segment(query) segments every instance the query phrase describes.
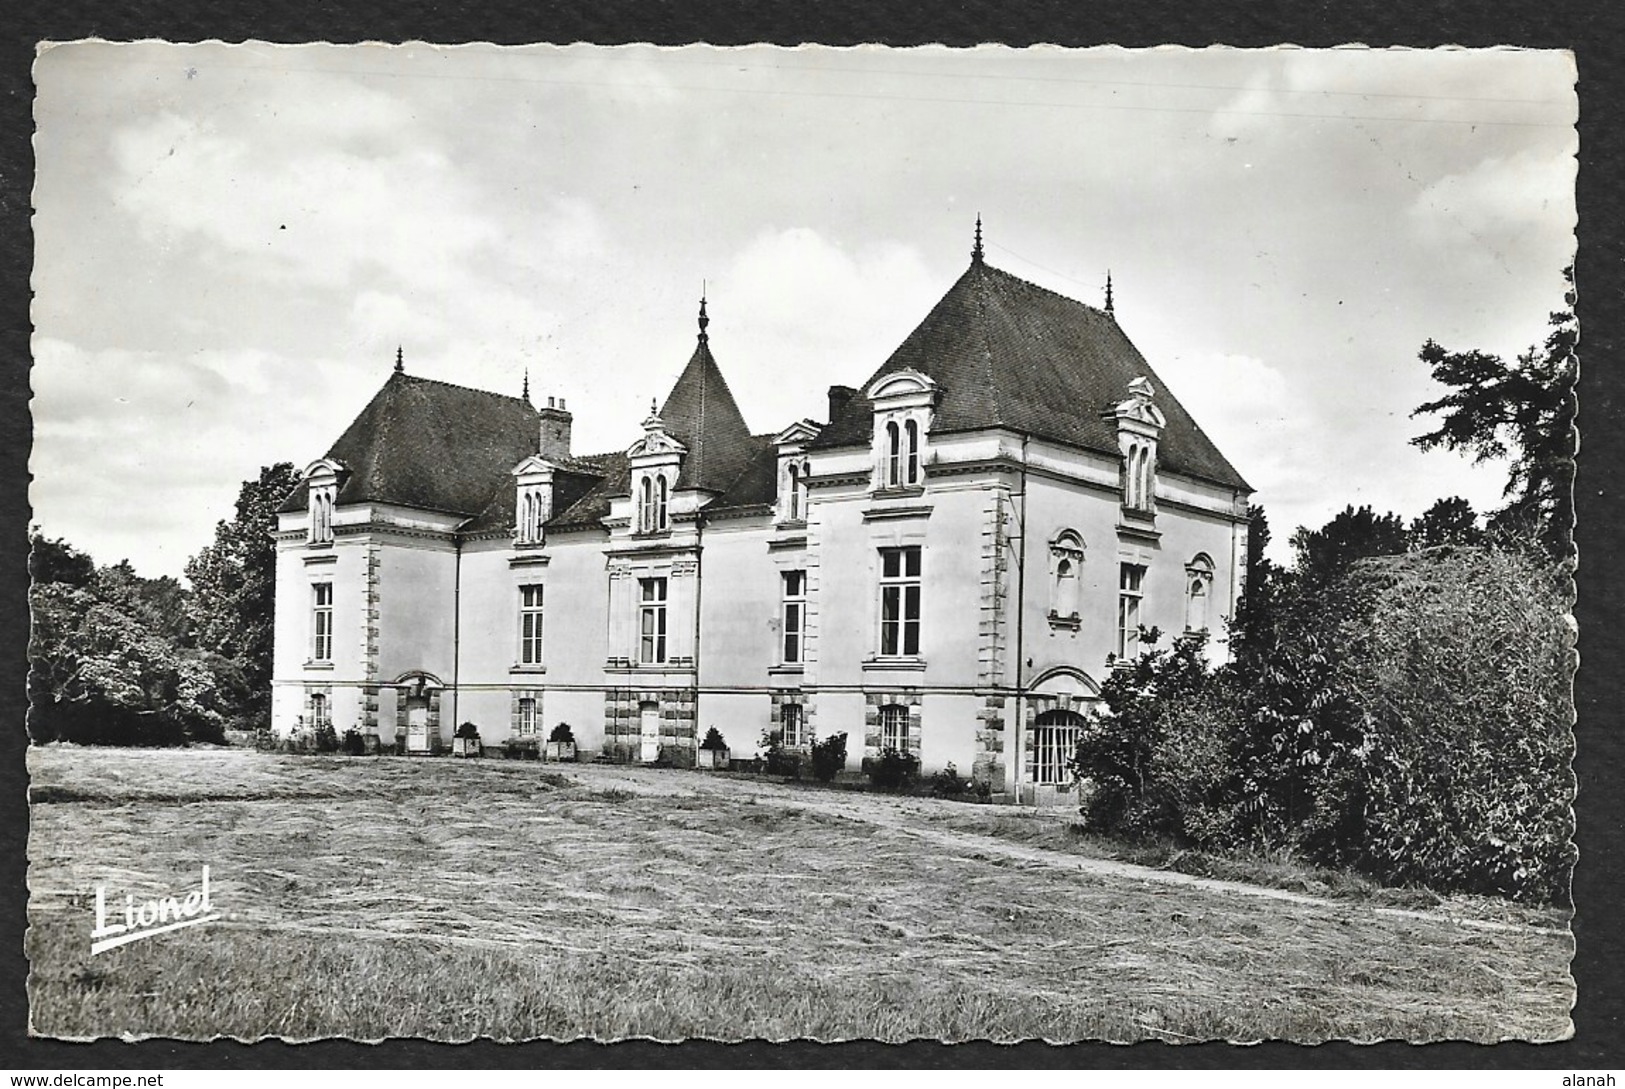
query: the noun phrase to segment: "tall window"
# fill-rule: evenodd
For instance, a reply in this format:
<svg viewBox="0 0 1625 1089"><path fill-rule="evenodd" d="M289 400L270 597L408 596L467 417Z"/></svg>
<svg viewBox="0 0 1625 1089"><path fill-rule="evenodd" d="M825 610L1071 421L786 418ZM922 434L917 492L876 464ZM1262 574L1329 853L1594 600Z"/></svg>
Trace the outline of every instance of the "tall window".
<svg viewBox="0 0 1625 1089"><path fill-rule="evenodd" d="M547 505L544 501L543 495L536 489L529 488L521 493L519 505L518 532L518 541L522 543L542 543L544 535L544 525L548 515Z"/></svg>
<svg viewBox="0 0 1625 1089"><path fill-rule="evenodd" d="M804 726L804 706L797 703L784 703L780 707L781 723L781 744L786 747L798 747L807 743Z"/></svg>
<svg viewBox="0 0 1625 1089"><path fill-rule="evenodd" d="M807 517L808 486L807 481L809 466L805 463L791 463L788 467L789 499L786 518L790 521L804 521Z"/></svg>
<svg viewBox="0 0 1625 1089"><path fill-rule="evenodd" d="M525 585L520 587L519 664L527 666L536 666L542 664L543 641L543 587L539 585Z"/></svg>
<svg viewBox="0 0 1625 1089"><path fill-rule="evenodd" d="M666 662L667 650L666 604L667 598L667 579L662 577L640 579L640 650L639 661L644 664L660 664Z"/></svg>
<svg viewBox="0 0 1625 1089"><path fill-rule="evenodd" d="M536 699L527 697L519 700L519 710L518 735L523 736L532 736L536 735L537 718Z"/></svg>
<svg viewBox="0 0 1625 1089"><path fill-rule="evenodd" d="M331 583L313 583L313 621L312 660L318 662L330 662L332 658L333 624L332 610L333 596L333 587Z"/></svg>
<svg viewBox="0 0 1625 1089"><path fill-rule="evenodd" d="M327 695L319 693L310 695L310 703L311 725L314 730L329 726L331 721Z"/></svg>
<svg viewBox="0 0 1625 1089"><path fill-rule="evenodd" d="M333 493L325 488L312 491L310 498L310 525L309 540L314 543L332 542L333 536Z"/></svg>
<svg viewBox="0 0 1625 1089"><path fill-rule="evenodd" d="M887 448L884 471L884 484L888 487L897 487L901 482L901 436L898 424L894 421L888 421L886 425Z"/></svg>
<svg viewBox="0 0 1625 1089"><path fill-rule="evenodd" d="M1082 716L1070 711L1052 710L1038 715L1033 732L1034 754L1032 773L1034 782L1046 785L1058 785L1066 783L1070 776L1068 764L1075 754L1084 724Z"/></svg>
<svg viewBox="0 0 1625 1089"><path fill-rule="evenodd" d="M802 569L782 572L782 663L788 665L802 663L804 648L803 642L806 600L806 574Z"/></svg>
<svg viewBox="0 0 1625 1089"><path fill-rule="evenodd" d="M1118 656L1125 659L1137 656L1140 646L1139 632L1141 611L1142 587L1145 568L1139 565L1125 563L1120 566L1119 621Z"/></svg>
<svg viewBox="0 0 1625 1089"><path fill-rule="evenodd" d="M653 485L652 478L646 475L641 479L640 488L640 496L638 508L638 526L640 532L647 533L653 530L654 505L653 500Z"/></svg>
<svg viewBox="0 0 1625 1089"><path fill-rule="evenodd" d="M906 443L906 453L904 479L909 486L919 483L920 468L919 447L919 430L917 421L910 419L905 422L904 427Z"/></svg>
<svg viewBox="0 0 1625 1089"><path fill-rule="evenodd" d="M880 657L914 656L919 655L921 602L921 548L917 546L881 548L880 611Z"/></svg>
<svg viewBox="0 0 1625 1089"><path fill-rule="evenodd" d="M889 749L901 752L907 752L907 738L908 708L902 705L892 704L881 707L881 747L883 751Z"/></svg>
<svg viewBox="0 0 1625 1089"><path fill-rule="evenodd" d="M665 530L668 526L668 485L666 479L663 475L656 478L656 503L654 521L656 530Z"/></svg>

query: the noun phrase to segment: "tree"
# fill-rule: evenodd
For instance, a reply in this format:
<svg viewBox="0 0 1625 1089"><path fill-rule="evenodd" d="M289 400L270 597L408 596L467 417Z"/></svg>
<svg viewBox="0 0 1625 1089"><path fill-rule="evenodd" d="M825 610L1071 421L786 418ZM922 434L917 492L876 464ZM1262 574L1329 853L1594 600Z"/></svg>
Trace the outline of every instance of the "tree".
<svg viewBox="0 0 1625 1089"><path fill-rule="evenodd" d="M64 740L93 744L174 744L222 739L222 678L230 678L230 670L211 655L185 645L164 629L166 611L181 614L173 599L180 586L173 579L145 580L136 575L127 562L97 570L86 586L65 581L40 582L30 589L30 603L33 623L29 648L30 731L36 741Z"/></svg>
<svg viewBox="0 0 1625 1089"><path fill-rule="evenodd" d="M1475 350L1451 353L1431 339L1421 348L1420 359L1431 367L1434 379L1452 390L1444 396L1419 406L1411 416L1440 413L1439 427L1410 441L1424 450L1439 447L1473 453L1477 462L1508 457L1512 463L1505 491L1506 505L1490 517L1490 530L1540 544L1554 557L1567 558L1572 509L1577 327L1574 311L1576 297L1572 267L1565 269L1565 309L1550 314L1548 335L1543 345L1533 347L1510 364L1495 355Z"/></svg>
<svg viewBox="0 0 1625 1089"><path fill-rule="evenodd" d="M262 468L257 479L243 482L237 499L235 518L217 523L214 542L188 561L186 573L194 588L189 613L198 646L234 664L243 687L233 701L235 714L249 721L268 721L274 628L275 548L271 535L276 525L276 509L300 481L292 465L285 462Z"/></svg>
<svg viewBox="0 0 1625 1089"><path fill-rule="evenodd" d="M59 538L52 539L44 537L38 526L33 526L30 535L31 547L28 562L29 573L33 584L63 583L78 587L88 586L95 575L95 565L91 557L74 549L68 542Z"/></svg>
<svg viewBox="0 0 1625 1089"><path fill-rule="evenodd" d="M1301 527L1293 534L1292 543L1296 559L1296 571L1299 578L1318 585L1325 585L1343 573L1353 561L1372 556L1400 554L1407 550L1409 538L1405 522L1395 514L1376 515L1368 504L1356 510L1351 504L1318 531Z"/></svg>
<svg viewBox="0 0 1625 1089"><path fill-rule="evenodd" d="M1478 525L1477 516L1468 502L1458 496L1439 500L1411 524L1411 543L1414 548L1424 548L1445 545L1473 545L1482 542L1483 533Z"/></svg>

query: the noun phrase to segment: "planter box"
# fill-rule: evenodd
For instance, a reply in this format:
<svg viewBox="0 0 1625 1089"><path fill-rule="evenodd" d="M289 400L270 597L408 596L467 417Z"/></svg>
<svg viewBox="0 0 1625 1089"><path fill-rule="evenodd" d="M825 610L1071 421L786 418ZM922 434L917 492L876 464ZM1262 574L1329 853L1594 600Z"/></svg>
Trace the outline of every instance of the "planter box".
<svg viewBox="0 0 1625 1089"><path fill-rule="evenodd" d="M577 757L577 745L572 742L546 742L544 751L546 760L561 762L574 762Z"/></svg>
<svg viewBox="0 0 1625 1089"><path fill-rule="evenodd" d="M716 750L700 748L697 753L697 767L719 770L727 770L730 766L730 755L727 749Z"/></svg>
<svg viewBox="0 0 1625 1089"><path fill-rule="evenodd" d="M479 738L452 738L452 754L457 757L477 757L483 754Z"/></svg>

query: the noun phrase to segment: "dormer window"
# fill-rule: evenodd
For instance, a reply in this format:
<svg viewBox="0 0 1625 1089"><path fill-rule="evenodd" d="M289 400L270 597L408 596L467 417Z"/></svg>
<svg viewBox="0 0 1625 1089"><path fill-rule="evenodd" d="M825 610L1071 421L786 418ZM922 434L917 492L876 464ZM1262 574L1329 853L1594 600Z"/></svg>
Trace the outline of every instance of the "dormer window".
<svg viewBox="0 0 1625 1089"><path fill-rule="evenodd" d="M665 424L651 405L651 414L644 422L645 436L628 450L631 471L632 505L631 518L632 532L640 534L664 533L670 528L671 494L687 449L665 431Z"/></svg>
<svg viewBox="0 0 1625 1089"><path fill-rule="evenodd" d="M1166 422L1163 414L1154 402L1154 390L1149 380L1142 377L1129 382L1129 397L1111 408L1103 415L1116 426L1121 456L1121 502L1124 512L1144 520L1155 516L1156 453L1161 432Z"/></svg>
<svg viewBox="0 0 1625 1089"><path fill-rule="evenodd" d="M874 486L879 489L914 488L923 484L925 446L938 394L937 385L930 377L909 368L886 375L872 383L866 394L874 404L876 469Z"/></svg>
<svg viewBox="0 0 1625 1089"><path fill-rule="evenodd" d="M669 503L669 486L664 474L646 474L641 479L639 495L637 524L639 533L656 533L669 529L668 507Z"/></svg>
<svg viewBox="0 0 1625 1089"><path fill-rule="evenodd" d="M553 483L554 466L539 455L532 455L511 471L516 480L514 540L516 545L542 545L545 541L545 526L552 516Z"/></svg>
<svg viewBox="0 0 1625 1089"><path fill-rule="evenodd" d="M820 426L806 419L791 425L776 436L774 442L777 448L778 480L775 520L782 523L805 523L809 515L809 484L811 473L810 461L805 455L806 446L819 432Z"/></svg>
<svg viewBox="0 0 1625 1089"><path fill-rule="evenodd" d="M793 462L787 467L789 488L788 519L796 522L805 521L807 514L808 488L807 480L809 467L805 462L798 463Z"/></svg>
<svg viewBox="0 0 1625 1089"><path fill-rule="evenodd" d="M304 474L309 495L307 540L311 544L330 544L334 538L334 515L341 465L330 459L321 459L308 466Z"/></svg>

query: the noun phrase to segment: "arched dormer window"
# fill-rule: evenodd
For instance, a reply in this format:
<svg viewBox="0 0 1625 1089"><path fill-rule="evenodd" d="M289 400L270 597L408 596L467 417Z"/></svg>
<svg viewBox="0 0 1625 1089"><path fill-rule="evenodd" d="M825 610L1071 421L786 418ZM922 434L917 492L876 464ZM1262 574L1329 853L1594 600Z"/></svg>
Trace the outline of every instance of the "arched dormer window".
<svg viewBox="0 0 1625 1089"><path fill-rule="evenodd" d="M638 522L639 532L648 533L653 531L654 523L653 477L646 475L641 478L638 509Z"/></svg>
<svg viewBox="0 0 1625 1089"><path fill-rule="evenodd" d="M656 477L656 503L654 521L654 530L661 531L668 528L668 485L664 474Z"/></svg>
<svg viewBox="0 0 1625 1089"><path fill-rule="evenodd" d="M928 439L939 390L936 383L930 376L911 369L903 369L885 375L870 384L866 392L874 407L874 451L876 466L872 487L878 489L913 488L924 483Z"/></svg>
<svg viewBox="0 0 1625 1089"><path fill-rule="evenodd" d="M1213 577L1215 566L1211 558L1205 553L1198 553L1186 566L1186 605L1185 628L1187 632L1204 632L1210 629L1210 614Z"/></svg>
<svg viewBox="0 0 1625 1089"><path fill-rule="evenodd" d="M305 469L304 476L308 491L308 516L307 539L310 544L330 544L334 538L334 517L339 478L342 467L338 462L325 458L312 463Z"/></svg>
<svg viewBox="0 0 1625 1089"><path fill-rule="evenodd" d="M538 455L531 455L512 470L516 487L514 541L516 545L540 545L545 543L545 527L552 514L553 482L554 465Z"/></svg>
<svg viewBox="0 0 1625 1089"><path fill-rule="evenodd" d="M1121 472L1122 507L1125 513L1132 513L1143 521L1154 516L1156 447L1166 422L1165 416L1154 402L1154 390L1148 378L1141 377L1130 381L1127 390L1129 397L1106 411L1104 417L1115 426L1122 455Z"/></svg>

